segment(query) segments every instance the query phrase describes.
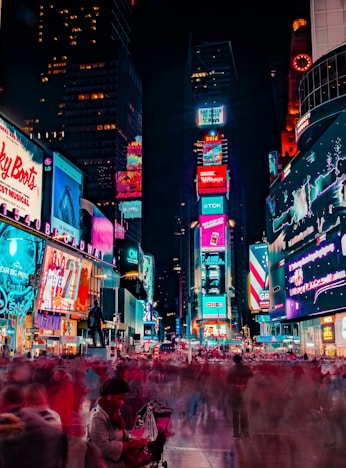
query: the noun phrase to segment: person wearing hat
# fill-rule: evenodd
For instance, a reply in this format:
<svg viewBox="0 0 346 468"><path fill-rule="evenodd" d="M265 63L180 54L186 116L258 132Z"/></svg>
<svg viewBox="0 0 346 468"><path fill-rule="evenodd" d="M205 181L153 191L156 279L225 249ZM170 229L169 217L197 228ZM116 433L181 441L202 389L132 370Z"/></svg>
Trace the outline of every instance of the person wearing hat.
<svg viewBox="0 0 346 468"><path fill-rule="evenodd" d="M126 468L125 456L126 452L138 450L147 446L147 440L142 438L136 439L131 439L124 423L120 410L124 403L126 395L129 391L129 387L127 383L123 378L113 377L106 380L102 385L100 391L100 397L97 401L96 405L90 414L87 426L87 435L89 440L100 449L107 467L108 468Z"/></svg>

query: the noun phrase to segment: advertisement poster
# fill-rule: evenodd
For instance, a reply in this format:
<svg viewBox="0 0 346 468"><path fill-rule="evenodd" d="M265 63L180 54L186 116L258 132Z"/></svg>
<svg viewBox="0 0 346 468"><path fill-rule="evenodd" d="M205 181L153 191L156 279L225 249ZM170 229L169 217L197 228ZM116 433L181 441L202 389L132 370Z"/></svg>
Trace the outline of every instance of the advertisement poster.
<svg viewBox="0 0 346 468"><path fill-rule="evenodd" d="M66 159L58 153L54 153L53 188L51 224L52 231L57 228L60 234L69 234L69 241L74 237L79 244L80 238L80 198L82 190L83 176L81 171L75 167Z"/></svg>
<svg viewBox="0 0 346 468"><path fill-rule="evenodd" d="M71 254L66 251L61 250L51 245L47 245L44 260L42 267L40 286L38 301L38 310L54 311L62 313L72 311L74 311L78 295L79 285L82 268L82 259Z"/></svg>
<svg viewBox="0 0 346 468"><path fill-rule="evenodd" d="M225 251L221 252L201 252L201 266L202 288L202 294L216 295L225 294L225 273L226 272L225 265Z"/></svg>
<svg viewBox="0 0 346 468"><path fill-rule="evenodd" d="M32 310L38 275L43 256L45 241L25 231L19 229L4 222L0 222L0 313L17 316L22 321L28 312Z"/></svg>
<svg viewBox="0 0 346 468"><path fill-rule="evenodd" d="M129 171L118 171L116 175L116 182L117 198L140 198L142 195L142 171L133 171L127 170Z"/></svg>
<svg viewBox="0 0 346 468"><path fill-rule="evenodd" d="M225 230L227 219L227 215L222 214L222 215L199 215L200 233L200 245L202 249L207 250L221 250L225 248Z"/></svg>
<svg viewBox="0 0 346 468"><path fill-rule="evenodd" d="M206 194L219 194L221 193L226 194L228 188L227 173L227 165L212 165L210 166L197 166L197 193L201 195Z"/></svg>
<svg viewBox="0 0 346 468"><path fill-rule="evenodd" d="M227 318L226 295L219 296L202 296L202 315L201 319L223 319Z"/></svg>
<svg viewBox="0 0 346 468"><path fill-rule="evenodd" d="M254 244L249 246L249 260L250 282L250 310L254 311L267 310L269 309L269 289L268 254L268 245L264 243Z"/></svg>
<svg viewBox="0 0 346 468"><path fill-rule="evenodd" d="M19 217L23 218L28 216L30 220L41 220L42 185L43 163L43 150L4 120L0 118L0 204L5 204L8 211L17 210Z"/></svg>

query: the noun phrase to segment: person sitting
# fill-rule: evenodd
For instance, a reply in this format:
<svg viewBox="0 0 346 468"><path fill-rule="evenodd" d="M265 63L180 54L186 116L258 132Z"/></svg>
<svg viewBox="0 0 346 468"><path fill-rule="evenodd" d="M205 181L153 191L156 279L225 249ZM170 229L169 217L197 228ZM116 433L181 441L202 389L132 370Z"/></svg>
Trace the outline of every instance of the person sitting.
<svg viewBox="0 0 346 468"><path fill-rule="evenodd" d="M124 405L126 395L130 390L126 381L121 378L113 377L108 379L102 384L100 392L101 396L98 400L96 405L90 413L87 425L87 438L96 446L100 449L106 464L108 468L123 468L126 466L125 457L127 451L132 451L143 448L147 445L147 440L142 438L136 439L131 439L128 432L125 428L125 424L119 409ZM150 457L146 463L147 465L150 461Z"/></svg>

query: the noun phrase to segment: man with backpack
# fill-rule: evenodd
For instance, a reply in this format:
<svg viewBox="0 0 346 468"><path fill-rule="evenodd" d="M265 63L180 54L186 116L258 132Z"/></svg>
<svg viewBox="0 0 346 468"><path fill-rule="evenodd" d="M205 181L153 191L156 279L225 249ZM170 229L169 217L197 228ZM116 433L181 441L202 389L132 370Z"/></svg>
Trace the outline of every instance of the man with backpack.
<svg viewBox="0 0 346 468"><path fill-rule="evenodd" d="M94 301L94 306L89 309L88 316L88 325L89 329L93 342L93 346L97 348L96 332L98 332L99 338L101 345L101 347L105 347L105 343L101 325L101 323L105 323L101 307L98 304L97 298Z"/></svg>

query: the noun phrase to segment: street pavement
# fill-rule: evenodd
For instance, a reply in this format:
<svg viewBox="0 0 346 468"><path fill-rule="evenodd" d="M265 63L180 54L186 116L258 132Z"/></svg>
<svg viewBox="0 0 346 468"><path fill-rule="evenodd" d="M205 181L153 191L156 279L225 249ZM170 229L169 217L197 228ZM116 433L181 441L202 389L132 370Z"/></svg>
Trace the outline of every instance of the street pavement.
<svg viewBox="0 0 346 468"><path fill-rule="evenodd" d="M346 447L337 448L328 444L325 432L316 429L316 433L300 432L300 427L292 428L288 431L278 433L260 432L258 428L254 427L249 439L234 439L230 422L219 417L211 418L205 424L197 420L191 425L185 421L173 420L174 435L166 440L161 459L167 463L168 468L346 468Z"/></svg>

